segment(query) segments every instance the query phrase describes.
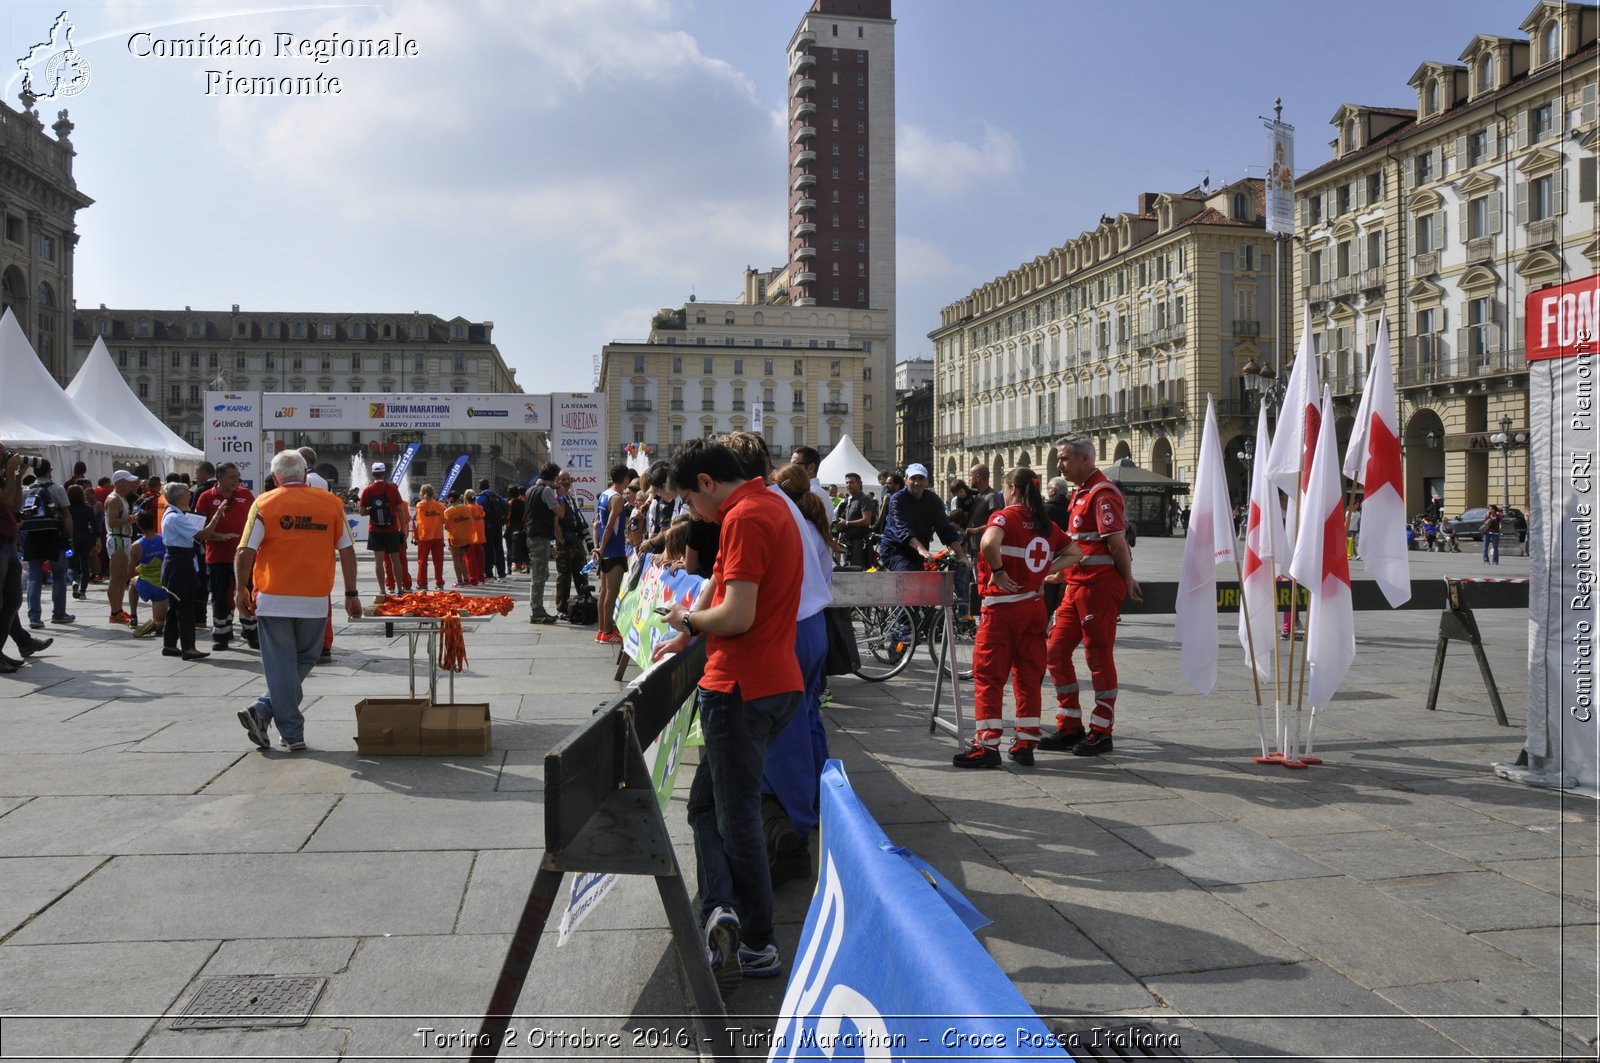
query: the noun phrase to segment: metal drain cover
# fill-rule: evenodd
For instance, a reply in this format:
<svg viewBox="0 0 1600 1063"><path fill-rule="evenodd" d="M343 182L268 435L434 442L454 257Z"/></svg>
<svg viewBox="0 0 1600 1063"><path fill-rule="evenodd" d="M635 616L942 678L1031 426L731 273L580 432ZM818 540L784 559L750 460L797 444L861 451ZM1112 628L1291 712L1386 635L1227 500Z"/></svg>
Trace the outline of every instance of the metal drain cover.
<svg viewBox="0 0 1600 1063"><path fill-rule="evenodd" d="M291 977L248 975L215 977L204 980L184 1012L170 1023L170 1029L205 1029L271 1027L296 1027L305 1025L328 981L326 977Z"/></svg>
<svg viewBox="0 0 1600 1063"><path fill-rule="evenodd" d="M1179 1050L1179 1034L1163 1033L1146 1023L1125 1026L1097 1026L1070 1031L1058 1029L1054 1031L1061 1043L1075 1059L1087 1061L1166 1060L1190 1062Z"/></svg>

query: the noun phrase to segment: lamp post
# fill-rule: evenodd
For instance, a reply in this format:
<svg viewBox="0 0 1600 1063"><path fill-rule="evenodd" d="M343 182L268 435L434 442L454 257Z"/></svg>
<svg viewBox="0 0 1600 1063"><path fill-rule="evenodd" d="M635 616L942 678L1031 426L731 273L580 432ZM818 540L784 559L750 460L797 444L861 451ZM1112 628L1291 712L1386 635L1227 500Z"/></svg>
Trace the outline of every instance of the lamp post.
<svg viewBox="0 0 1600 1063"><path fill-rule="evenodd" d="M1510 506L1509 489L1509 451L1514 447L1525 445L1528 435L1523 432L1512 434L1511 429L1514 422L1510 414L1503 414L1499 421L1501 431L1490 436L1490 445L1502 452L1503 478L1503 509L1509 511Z"/></svg>

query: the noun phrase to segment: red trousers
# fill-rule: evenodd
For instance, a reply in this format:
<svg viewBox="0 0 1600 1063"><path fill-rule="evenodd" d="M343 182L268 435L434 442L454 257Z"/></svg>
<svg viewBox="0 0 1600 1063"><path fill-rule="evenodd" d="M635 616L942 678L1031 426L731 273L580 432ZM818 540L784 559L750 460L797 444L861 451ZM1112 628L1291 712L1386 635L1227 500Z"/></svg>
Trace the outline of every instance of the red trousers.
<svg viewBox="0 0 1600 1063"><path fill-rule="evenodd" d="M1059 707L1056 721L1062 733L1079 734L1085 730L1080 701L1080 684L1072 657L1081 642L1092 682L1094 705L1087 728L1091 733L1111 734L1119 685L1113 654L1118 617L1126 592L1126 582L1114 568L1108 567L1088 579L1068 582L1049 637L1047 651L1049 671L1055 687Z"/></svg>
<svg viewBox="0 0 1600 1063"><path fill-rule="evenodd" d="M467 574L467 583L472 584L481 584L484 577L484 549L482 543L474 543L466 547L464 552Z"/></svg>
<svg viewBox="0 0 1600 1063"><path fill-rule="evenodd" d="M1011 678L1015 703L1015 739L1022 742L1036 742L1040 739L1041 685L1046 668L1046 644L1047 613L1042 598L983 607L973 650L974 711L977 743L992 748L998 747L1002 732L1002 704L1007 677Z"/></svg>
<svg viewBox="0 0 1600 1063"><path fill-rule="evenodd" d="M405 545L402 543L398 563L393 554L383 554L385 579L388 587L401 589L408 592L412 589L409 571L409 563L406 553Z"/></svg>
<svg viewBox="0 0 1600 1063"><path fill-rule="evenodd" d="M444 542L441 538L436 540L422 540L417 545L417 584L419 589L425 588L428 583L427 573L429 560L432 559L435 575L435 582L442 587L445 581L445 575L443 570Z"/></svg>

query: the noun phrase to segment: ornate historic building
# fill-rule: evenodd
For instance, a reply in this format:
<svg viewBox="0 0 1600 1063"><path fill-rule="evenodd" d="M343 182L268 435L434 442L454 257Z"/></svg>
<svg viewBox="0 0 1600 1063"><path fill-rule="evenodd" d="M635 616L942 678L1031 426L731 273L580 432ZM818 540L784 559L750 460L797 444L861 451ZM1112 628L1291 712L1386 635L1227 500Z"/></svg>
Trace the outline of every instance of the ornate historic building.
<svg viewBox="0 0 1600 1063"><path fill-rule="evenodd" d="M1527 505L1526 451L1517 449L1517 435L1527 431L1527 375L1523 339L1523 305L1529 291L1600 271L1600 214L1596 194L1596 98L1600 8L1542 0L1520 24L1526 38L1474 36L1454 63L1426 61L1413 73L1414 110L1344 104L1332 118L1334 159L1302 176L1296 188L1300 250L1296 258L1296 329L1302 299L1310 306L1313 346L1340 407L1339 436L1345 439L1359 400L1381 313L1388 317L1400 399L1408 506L1417 511L1437 500L1448 513L1508 497L1513 507ZM1512 449L1499 442L1506 428Z"/></svg>
<svg viewBox="0 0 1600 1063"><path fill-rule="evenodd" d="M1101 462L1122 458L1181 481L1192 480L1207 394L1214 395L1236 486L1245 486L1238 437L1254 430L1241 370L1269 358L1273 343L1272 311L1273 243L1263 224L1263 182L1249 178L1214 190L1140 194L1135 210L1103 218L1100 225L995 279L943 309L939 327L929 334L934 346L934 450L937 476L946 484L982 460L996 479L1010 466L1029 465L1053 472L1052 440L1070 431L1087 431L1097 440Z"/></svg>
<svg viewBox="0 0 1600 1063"><path fill-rule="evenodd" d="M0 303L11 309L44 364L63 386L70 380L69 351L74 300L73 281L77 210L90 206L94 200L78 191L72 172L75 152L69 136L74 127L63 109L51 127L56 137L49 136L31 98L24 94L25 110L18 112L0 103L0 289Z"/></svg>

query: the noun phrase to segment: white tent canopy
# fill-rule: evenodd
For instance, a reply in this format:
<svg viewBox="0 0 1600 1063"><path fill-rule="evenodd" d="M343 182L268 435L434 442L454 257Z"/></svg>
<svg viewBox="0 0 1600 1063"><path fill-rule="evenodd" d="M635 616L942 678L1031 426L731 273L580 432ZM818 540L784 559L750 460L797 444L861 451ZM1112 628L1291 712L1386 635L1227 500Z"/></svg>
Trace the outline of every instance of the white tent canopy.
<svg viewBox="0 0 1600 1063"><path fill-rule="evenodd" d="M139 400L115 366L102 338L97 337L88 357L66 390L66 395L80 411L99 424L112 427L122 438L148 455L152 462L152 471L163 475L181 464L198 462L204 458L204 452L186 443Z"/></svg>
<svg viewBox="0 0 1600 1063"><path fill-rule="evenodd" d="M849 435L844 435L819 465L818 478L822 484L843 486L846 473L857 473L865 484L876 485L881 474L857 449Z"/></svg>
<svg viewBox="0 0 1600 1063"><path fill-rule="evenodd" d="M76 461L85 461L92 471L108 470L115 459L143 460L149 453L100 423L70 400L40 360L8 307L0 317L0 430L0 439L10 448L36 453L48 459L57 472L57 482L64 481Z"/></svg>

